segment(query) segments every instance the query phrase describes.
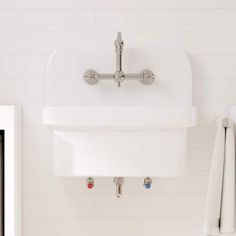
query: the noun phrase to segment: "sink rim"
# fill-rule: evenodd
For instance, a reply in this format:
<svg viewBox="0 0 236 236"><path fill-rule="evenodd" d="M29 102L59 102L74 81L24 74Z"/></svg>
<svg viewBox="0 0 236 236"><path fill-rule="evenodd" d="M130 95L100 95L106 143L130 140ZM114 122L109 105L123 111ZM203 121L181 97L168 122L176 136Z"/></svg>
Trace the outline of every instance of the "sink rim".
<svg viewBox="0 0 236 236"><path fill-rule="evenodd" d="M140 106L45 106L43 109L43 124L57 130L68 128L77 130L78 129L120 129L124 128L135 129L146 129L187 128L196 126L197 122L197 110L195 106L181 107L162 107L152 106L148 107Z"/></svg>

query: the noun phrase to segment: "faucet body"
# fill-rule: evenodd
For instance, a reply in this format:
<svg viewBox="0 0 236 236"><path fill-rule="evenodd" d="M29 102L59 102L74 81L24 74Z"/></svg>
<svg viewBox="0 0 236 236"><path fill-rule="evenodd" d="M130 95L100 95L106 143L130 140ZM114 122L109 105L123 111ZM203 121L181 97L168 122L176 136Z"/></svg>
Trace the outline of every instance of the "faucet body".
<svg viewBox="0 0 236 236"><path fill-rule="evenodd" d="M115 47L116 55L116 70L114 74L108 74L98 73L94 70L92 69L87 70L84 75L84 78L87 83L91 85L96 84L99 80L104 79L112 79L116 82L118 87L120 87L122 82L126 79L136 79L140 80L143 84L150 84L154 81L155 77L155 75L148 69L143 70L139 73L127 74L124 73L122 69L122 56L124 44L124 42L122 39L120 31L119 33L118 31L117 38L114 43Z"/></svg>

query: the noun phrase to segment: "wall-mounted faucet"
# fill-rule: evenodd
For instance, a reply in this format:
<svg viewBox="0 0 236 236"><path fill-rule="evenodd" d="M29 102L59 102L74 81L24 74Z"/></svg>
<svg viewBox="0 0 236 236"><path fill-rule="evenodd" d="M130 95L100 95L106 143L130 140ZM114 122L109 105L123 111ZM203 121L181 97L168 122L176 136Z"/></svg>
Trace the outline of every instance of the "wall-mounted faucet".
<svg viewBox="0 0 236 236"><path fill-rule="evenodd" d="M125 74L122 69L122 54L123 50L124 42L122 39L121 34L122 33L118 32L117 37L114 44L115 44L116 58L116 72L113 74L109 74L97 73L95 70L91 69L87 70L84 75L85 80L88 84L92 85L96 84L99 80L104 79L112 79L116 82L118 87L120 87L121 83L126 79L136 79L143 83L144 84L150 84L154 81L155 77L155 76L151 70L147 69L140 71L142 72L130 74Z"/></svg>

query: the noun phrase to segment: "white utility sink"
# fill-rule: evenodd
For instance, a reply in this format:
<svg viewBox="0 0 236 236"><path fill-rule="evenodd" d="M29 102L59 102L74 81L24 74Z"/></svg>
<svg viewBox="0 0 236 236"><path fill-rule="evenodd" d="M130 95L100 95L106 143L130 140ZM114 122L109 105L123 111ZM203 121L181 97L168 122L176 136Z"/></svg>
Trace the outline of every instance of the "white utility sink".
<svg viewBox="0 0 236 236"><path fill-rule="evenodd" d="M131 73L147 68L151 69L156 75L156 81L149 85L144 85L136 81L126 81L122 83L121 88L117 88L116 84L112 81L102 81L92 86L87 84L83 79L84 72L91 67L101 72L114 72L114 50L111 45L111 50L103 50L95 52L91 50L70 49L58 50L49 58L46 88L46 105L43 111L43 124L48 126L52 130L55 173L62 176L144 176L179 176L184 175L187 143L187 132L188 128L196 125L197 116L196 110L192 105L192 81L190 64L186 55L180 51L172 52L158 50L134 49L124 49L124 70Z"/></svg>
<svg viewBox="0 0 236 236"><path fill-rule="evenodd" d="M167 176L184 175L186 137L187 128L196 124L196 112L194 108L172 108L140 107L82 107L49 107L44 109L43 122L54 130L54 142L55 170L58 175L84 176Z"/></svg>

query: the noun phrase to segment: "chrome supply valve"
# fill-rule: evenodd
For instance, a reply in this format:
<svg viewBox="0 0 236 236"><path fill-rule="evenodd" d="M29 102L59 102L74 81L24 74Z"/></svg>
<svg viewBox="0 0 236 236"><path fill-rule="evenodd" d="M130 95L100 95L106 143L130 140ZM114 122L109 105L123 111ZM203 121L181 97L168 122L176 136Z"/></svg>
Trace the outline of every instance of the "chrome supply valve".
<svg viewBox="0 0 236 236"><path fill-rule="evenodd" d="M88 189L92 189L94 186L94 179L92 177L88 177L90 178L87 178L87 187Z"/></svg>
<svg viewBox="0 0 236 236"><path fill-rule="evenodd" d="M150 189L152 184L152 179L150 177L146 177L144 180L143 184L146 189Z"/></svg>
<svg viewBox="0 0 236 236"><path fill-rule="evenodd" d="M121 198L122 194L122 186L124 183L124 178L122 177L115 177L113 180L113 181L116 185L116 196L119 198Z"/></svg>

